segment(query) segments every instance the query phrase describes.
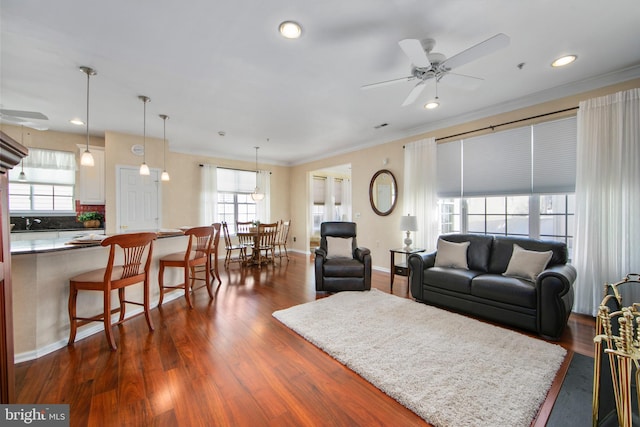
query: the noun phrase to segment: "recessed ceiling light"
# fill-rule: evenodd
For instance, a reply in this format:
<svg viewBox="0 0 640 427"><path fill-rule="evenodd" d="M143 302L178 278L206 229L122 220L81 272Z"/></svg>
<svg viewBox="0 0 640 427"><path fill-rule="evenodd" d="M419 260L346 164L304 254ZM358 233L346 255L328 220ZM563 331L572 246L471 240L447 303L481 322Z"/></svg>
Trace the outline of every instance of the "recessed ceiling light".
<svg viewBox="0 0 640 427"><path fill-rule="evenodd" d="M73 118L75 119L71 119L69 122L75 125L85 125L85 122L78 118Z"/></svg>
<svg viewBox="0 0 640 427"><path fill-rule="evenodd" d="M573 62L577 59L577 55L568 55L561 57L552 62L551 66L554 67L561 67L569 64Z"/></svg>
<svg viewBox="0 0 640 427"><path fill-rule="evenodd" d="M300 37L302 30L301 26L297 23L293 21L283 21L279 26L279 31L283 37L290 39L296 39Z"/></svg>
<svg viewBox="0 0 640 427"><path fill-rule="evenodd" d="M439 105L439 103L434 101L426 104L424 106L425 109L434 109L438 107Z"/></svg>

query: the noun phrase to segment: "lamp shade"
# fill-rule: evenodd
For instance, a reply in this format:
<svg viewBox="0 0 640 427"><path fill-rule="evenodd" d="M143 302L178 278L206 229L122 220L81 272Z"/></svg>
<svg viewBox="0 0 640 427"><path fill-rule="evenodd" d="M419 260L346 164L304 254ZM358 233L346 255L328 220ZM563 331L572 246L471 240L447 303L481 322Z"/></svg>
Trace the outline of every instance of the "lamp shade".
<svg viewBox="0 0 640 427"><path fill-rule="evenodd" d="M416 216L406 215L408 216L402 216L401 219L400 226L400 230L405 231L417 231L418 229L417 218Z"/></svg>

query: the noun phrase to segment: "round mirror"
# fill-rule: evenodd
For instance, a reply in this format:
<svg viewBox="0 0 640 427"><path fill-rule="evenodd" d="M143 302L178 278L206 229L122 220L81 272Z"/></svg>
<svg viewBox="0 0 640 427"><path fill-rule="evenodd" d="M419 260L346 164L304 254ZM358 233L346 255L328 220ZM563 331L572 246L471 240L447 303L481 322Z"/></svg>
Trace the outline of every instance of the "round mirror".
<svg viewBox="0 0 640 427"><path fill-rule="evenodd" d="M397 198L397 184L394 175L388 170L380 170L374 174L370 182L369 195L372 208L376 214L383 216L389 215L393 210L396 204Z"/></svg>

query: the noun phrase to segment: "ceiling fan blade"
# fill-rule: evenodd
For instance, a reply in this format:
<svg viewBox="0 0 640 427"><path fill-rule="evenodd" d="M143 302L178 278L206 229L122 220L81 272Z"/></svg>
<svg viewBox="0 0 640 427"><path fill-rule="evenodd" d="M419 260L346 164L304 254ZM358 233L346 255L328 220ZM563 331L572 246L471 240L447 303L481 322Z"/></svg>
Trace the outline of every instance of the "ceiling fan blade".
<svg viewBox="0 0 640 427"><path fill-rule="evenodd" d="M0 114L4 116L10 116L31 119L48 120L47 116L39 112L29 111L12 110L4 109L0 109Z"/></svg>
<svg viewBox="0 0 640 427"><path fill-rule="evenodd" d="M509 45L510 39L507 35L500 33L455 55L444 61L440 66L447 70L451 70L468 63L476 60L482 57L492 53Z"/></svg>
<svg viewBox="0 0 640 427"><path fill-rule="evenodd" d="M410 81L416 78L414 77L416 76L406 76L408 77L404 77L375 83L361 86L361 89L365 90L373 88L387 86L402 82Z"/></svg>
<svg viewBox="0 0 640 427"><path fill-rule="evenodd" d="M484 79L472 76L449 72L442 77L440 81L450 86L459 88L467 90L474 90L478 88L482 83Z"/></svg>
<svg viewBox="0 0 640 427"><path fill-rule="evenodd" d="M411 91L405 100L402 104L402 106L406 106L411 104L415 101L425 88L426 86L424 81L420 81Z"/></svg>
<svg viewBox="0 0 640 427"><path fill-rule="evenodd" d="M404 39L399 42L399 45L408 58L409 58L414 66L421 68L428 68L432 65L420 41L416 39Z"/></svg>
<svg viewBox="0 0 640 427"><path fill-rule="evenodd" d="M48 130L48 126L44 123L37 123L21 119L17 117L14 117L2 115L0 117L0 121L3 122L18 126L23 126L37 130L43 131L44 130Z"/></svg>

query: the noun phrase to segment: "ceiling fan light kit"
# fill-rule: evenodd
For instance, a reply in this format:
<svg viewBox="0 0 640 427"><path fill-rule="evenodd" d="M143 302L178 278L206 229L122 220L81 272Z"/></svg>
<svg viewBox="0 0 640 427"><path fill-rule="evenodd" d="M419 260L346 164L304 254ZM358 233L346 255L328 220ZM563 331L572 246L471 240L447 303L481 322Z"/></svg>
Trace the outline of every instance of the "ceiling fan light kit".
<svg viewBox="0 0 640 427"><path fill-rule="evenodd" d="M472 88L484 79L451 72L456 68L486 56L509 45L510 39L507 35L500 33L447 59L443 54L432 52L436 41L432 39L402 39L398 44L407 57L411 60L412 65L410 76L364 85L361 89L368 89L407 81L418 80L418 82L412 89L402 104L402 106L413 104L419 97L426 87L425 81L433 79L437 83L444 79L448 83L454 84L463 87Z"/></svg>

